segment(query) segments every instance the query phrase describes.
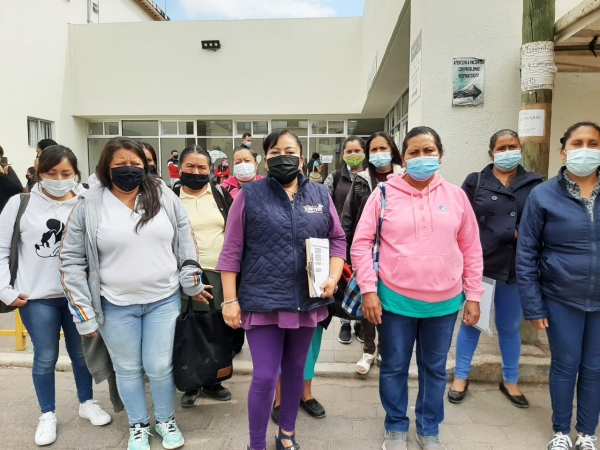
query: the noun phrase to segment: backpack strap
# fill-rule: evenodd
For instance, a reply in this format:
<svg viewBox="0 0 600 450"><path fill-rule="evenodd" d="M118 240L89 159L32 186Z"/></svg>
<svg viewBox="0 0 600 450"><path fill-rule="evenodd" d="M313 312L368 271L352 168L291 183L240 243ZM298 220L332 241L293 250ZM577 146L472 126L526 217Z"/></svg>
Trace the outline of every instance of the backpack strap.
<svg viewBox="0 0 600 450"><path fill-rule="evenodd" d="M10 249L9 260L10 285L13 286L16 279L18 267L18 248L20 237L20 222L30 199L30 194L21 193L20 196L20 203L14 226Z"/></svg>
<svg viewBox="0 0 600 450"><path fill-rule="evenodd" d="M340 180L342 175L342 171L340 170L338 170L334 172L333 189L334 194L336 191L337 186Z"/></svg>
<svg viewBox="0 0 600 450"><path fill-rule="evenodd" d="M473 203L474 205L480 188L481 182L482 177L481 172L478 172L477 177L477 181L474 195L473 199Z"/></svg>

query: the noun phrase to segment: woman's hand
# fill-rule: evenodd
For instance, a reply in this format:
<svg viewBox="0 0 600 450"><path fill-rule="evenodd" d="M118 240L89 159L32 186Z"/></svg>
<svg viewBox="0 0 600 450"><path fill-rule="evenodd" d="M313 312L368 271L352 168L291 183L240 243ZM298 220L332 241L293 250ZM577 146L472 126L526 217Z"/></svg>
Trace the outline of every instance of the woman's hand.
<svg viewBox="0 0 600 450"><path fill-rule="evenodd" d="M381 302L376 292L371 292L363 295L362 311L365 318L370 322L376 325L381 324L382 313L382 309Z"/></svg>
<svg viewBox="0 0 600 450"><path fill-rule="evenodd" d="M531 321L531 323L536 329L540 330L544 330L549 327L548 319L547 318L544 318L540 319L536 319Z"/></svg>
<svg viewBox="0 0 600 450"><path fill-rule="evenodd" d="M234 302L232 303L224 304L222 310L223 315L225 323L230 327L234 329L237 329L241 327L241 309L238 302Z"/></svg>
<svg viewBox="0 0 600 450"><path fill-rule="evenodd" d="M29 295L21 293L19 295L9 306L16 307L22 307L26 305L29 297Z"/></svg>
<svg viewBox="0 0 600 450"><path fill-rule="evenodd" d="M201 302L205 304L209 304L209 300L213 299L213 295L209 293L206 289L211 289L214 287L210 285L206 285L204 290L199 294L195 296L191 297L194 301Z"/></svg>
<svg viewBox="0 0 600 450"><path fill-rule="evenodd" d="M336 280L330 277L326 279L326 280L320 287L320 288L323 292L320 297L323 298L330 298L334 295L337 285Z"/></svg>
<svg viewBox="0 0 600 450"><path fill-rule="evenodd" d="M463 319L463 323L467 326L472 326L476 325L480 317L480 302L471 301L467 300L464 309Z"/></svg>
<svg viewBox="0 0 600 450"><path fill-rule="evenodd" d="M93 332L91 333L83 335L88 338L96 338L98 336L98 332Z"/></svg>

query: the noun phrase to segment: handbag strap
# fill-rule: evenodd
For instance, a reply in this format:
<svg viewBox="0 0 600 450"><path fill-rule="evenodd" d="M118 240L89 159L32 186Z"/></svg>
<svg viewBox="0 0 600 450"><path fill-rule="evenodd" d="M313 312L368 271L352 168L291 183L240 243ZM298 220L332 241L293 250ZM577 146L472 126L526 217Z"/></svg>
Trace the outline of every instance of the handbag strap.
<svg viewBox="0 0 600 450"><path fill-rule="evenodd" d="M386 187L385 183L379 183L378 186L381 192L381 207L377 227L374 246L373 247L373 259L375 272L379 272L379 252L381 233L382 225L384 217L384 213L386 205Z"/></svg>

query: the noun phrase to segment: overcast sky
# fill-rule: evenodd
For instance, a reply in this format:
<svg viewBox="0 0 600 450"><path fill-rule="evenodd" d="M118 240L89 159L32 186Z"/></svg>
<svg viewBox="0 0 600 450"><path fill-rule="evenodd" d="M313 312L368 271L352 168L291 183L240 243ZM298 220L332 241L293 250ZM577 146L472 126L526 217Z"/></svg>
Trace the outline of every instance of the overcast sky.
<svg viewBox="0 0 600 450"><path fill-rule="evenodd" d="M154 0L160 8L166 11L171 20L228 20L274 18L338 17L362 16L365 0Z"/></svg>

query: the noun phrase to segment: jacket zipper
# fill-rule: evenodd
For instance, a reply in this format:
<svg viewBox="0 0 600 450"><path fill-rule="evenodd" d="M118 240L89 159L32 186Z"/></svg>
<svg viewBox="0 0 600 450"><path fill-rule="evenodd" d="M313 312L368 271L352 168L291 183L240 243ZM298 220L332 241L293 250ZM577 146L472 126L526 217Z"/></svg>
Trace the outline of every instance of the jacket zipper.
<svg viewBox="0 0 600 450"><path fill-rule="evenodd" d="M589 288L586 309L588 309L591 307L593 292L594 294L595 289L597 274L598 266L597 262L598 254L596 238L596 224L598 217L598 212L596 207L598 203L598 197L596 197L594 207L595 217L593 222L590 215L591 237L591 253L592 257L591 270L591 279L589 284ZM589 216L589 210L583 205L586 212Z"/></svg>
<svg viewBox="0 0 600 450"><path fill-rule="evenodd" d="M298 267L296 241L297 241L296 232L295 207L295 202L291 200L292 236L292 243L295 274L299 273L298 272ZM300 305L298 291L297 289L294 289L295 295L295 301L298 312L301 310ZM297 276L296 274L296 281L298 284Z"/></svg>

